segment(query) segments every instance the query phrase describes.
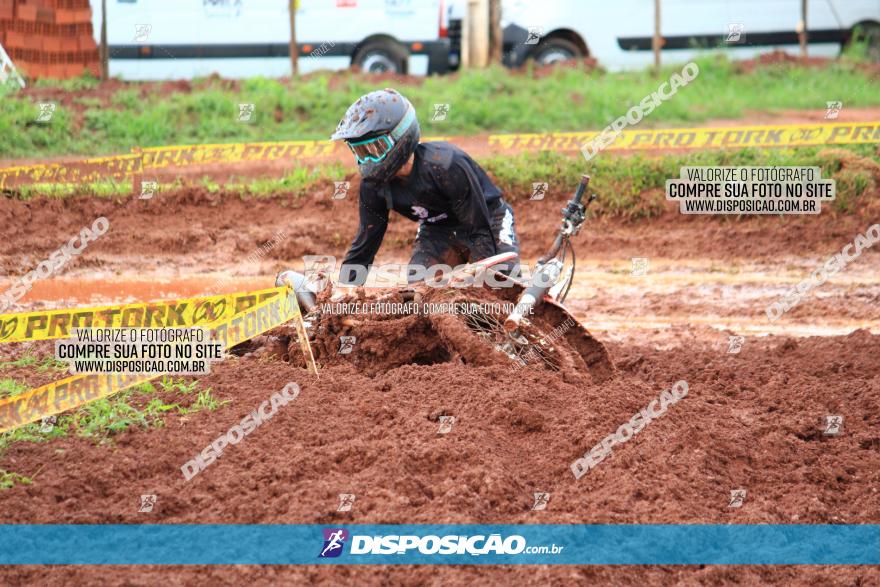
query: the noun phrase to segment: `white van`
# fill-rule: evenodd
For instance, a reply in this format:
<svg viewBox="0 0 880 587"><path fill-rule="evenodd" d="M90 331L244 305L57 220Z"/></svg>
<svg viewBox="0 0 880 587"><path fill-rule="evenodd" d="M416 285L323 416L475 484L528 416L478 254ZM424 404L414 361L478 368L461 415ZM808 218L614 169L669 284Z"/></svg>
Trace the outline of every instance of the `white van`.
<svg viewBox="0 0 880 587"><path fill-rule="evenodd" d="M291 30L287 0L106 0L110 74L128 79L164 79L187 78L217 73L224 77L278 76L290 75L289 43ZM420 75L447 72L450 52L446 21L447 12L443 0L297 0L296 34L299 53L298 66L301 73L322 69L342 69L355 65L372 72L408 73ZM92 0L94 35L100 41L101 1Z"/></svg>
<svg viewBox="0 0 880 587"><path fill-rule="evenodd" d="M602 66L612 70L640 68L653 63L652 42L654 27L654 0L502 0L502 26L504 30L504 64L517 67L530 58L542 63L586 56L594 57ZM801 0L662 0L661 30L665 43L661 54L664 64L691 60L701 50L720 48L734 58L748 58L773 49L798 53L798 26L801 14ZM880 51L880 0L808 0L809 53L816 56L835 56L852 37L855 28L861 25ZM460 17L465 6L458 1L452 15Z"/></svg>

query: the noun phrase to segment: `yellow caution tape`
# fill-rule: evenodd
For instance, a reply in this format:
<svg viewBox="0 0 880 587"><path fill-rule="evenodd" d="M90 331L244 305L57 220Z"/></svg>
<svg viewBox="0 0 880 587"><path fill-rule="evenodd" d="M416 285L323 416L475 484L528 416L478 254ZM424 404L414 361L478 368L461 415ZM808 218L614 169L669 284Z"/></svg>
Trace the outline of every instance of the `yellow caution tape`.
<svg viewBox="0 0 880 587"><path fill-rule="evenodd" d="M161 374L81 374L65 378L0 401L0 432L5 432L105 397L156 377ZM273 296L248 307L241 312L207 325L213 338L227 349L293 319L300 317L300 311L293 290L286 288L275 288ZM260 292L251 292L254 296Z"/></svg>
<svg viewBox="0 0 880 587"><path fill-rule="evenodd" d="M13 167L0 169L0 189L35 183L88 183L107 178L128 178L159 169L253 161L298 160L314 160L339 157L346 152L338 142L307 140L292 141L165 146L137 149L130 154L57 163ZM798 124L666 129L626 129L606 148L612 150L693 149L767 147L880 143L880 122L855 122L847 123ZM475 144L483 140L488 148L510 151L532 151L547 150L565 152L578 151L602 133L598 131L582 132L493 134L486 137L434 137L438 139Z"/></svg>
<svg viewBox="0 0 880 587"><path fill-rule="evenodd" d="M325 141L288 141L280 142L240 143L157 147L139 150L143 159L142 167L146 171L175 167L183 167L193 165L222 164L246 161L268 161L294 159L317 159L335 155L340 147L337 142Z"/></svg>
<svg viewBox="0 0 880 587"><path fill-rule="evenodd" d="M142 157L137 154L127 154L97 158L91 158L59 163L51 163L12 167L0 169L0 188L6 188L37 183L70 184L80 184L93 183L110 178L122 180L142 172Z"/></svg>
<svg viewBox="0 0 880 587"><path fill-rule="evenodd" d="M0 315L0 343L46 340L67 337L72 328L141 328L184 327L204 325L229 318L265 300L282 294L286 288L276 287L258 291L121 305L53 310Z"/></svg>
<svg viewBox="0 0 880 587"><path fill-rule="evenodd" d="M863 143L880 143L880 122L866 123L847 123L809 124L671 129L639 129L623 130L618 137L605 148L611 150L702 149L825 145ZM514 151L578 151L601 135L601 131L577 133L509 134L489 135L488 140L490 148Z"/></svg>

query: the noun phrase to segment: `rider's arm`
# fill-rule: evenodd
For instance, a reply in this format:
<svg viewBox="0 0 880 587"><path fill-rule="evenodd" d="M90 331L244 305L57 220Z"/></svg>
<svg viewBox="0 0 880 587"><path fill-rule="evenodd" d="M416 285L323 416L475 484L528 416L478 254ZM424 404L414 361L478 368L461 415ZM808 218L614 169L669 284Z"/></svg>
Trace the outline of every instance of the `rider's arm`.
<svg viewBox="0 0 880 587"><path fill-rule="evenodd" d="M452 210L456 218L469 232L465 238L471 253L471 260L474 261L489 257L496 253L495 244L490 225L488 211L483 188L474 171L465 159L455 158L449 168L445 181L439 183L447 194L450 200Z"/></svg>
<svg viewBox="0 0 880 587"><path fill-rule="evenodd" d="M366 277L366 273L371 265L384 237L387 228L389 212L386 202L379 194L376 188L366 182L362 182L359 197L359 226L357 234L346 255L339 277L339 283L351 285L362 285ZM359 272L345 266L361 266L365 269Z"/></svg>

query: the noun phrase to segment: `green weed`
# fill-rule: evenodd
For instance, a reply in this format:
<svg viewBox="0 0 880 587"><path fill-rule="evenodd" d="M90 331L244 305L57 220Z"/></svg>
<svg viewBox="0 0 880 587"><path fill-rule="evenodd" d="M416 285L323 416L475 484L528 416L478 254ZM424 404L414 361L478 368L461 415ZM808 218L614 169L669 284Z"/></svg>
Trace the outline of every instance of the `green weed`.
<svg viewBox="0 0 880 587"><path fill-rule="evenodd" d="M16 484L20 484L29 485L33 483L33 479L16 473L0 469L0 490L4 490L12 488Z"/></svg>
<svg viewBox="0 0 880 587"><path fill-rule="evenodd" d="M180 408L179 411L184 414L192 413L203 410L213 411L224 405L231 403L231 400L220 400L213 395L211 389L199 390L196 401L189 408Z"/></svg>
<svg viewBox="0 0 880 587"><path fill-rule="evenodd" d="M168 376L164 376L159 380L159 384L164 391L175 391L182 394L190 394L197 386L199 382L194 380L189 382L182 380L176 381L172 378Z"/></svg>
<svg viewBox="0 0 880 587"><path fill-rule="evenodd" d="M0 455L12 444L19 442L43 442L72 434L101 443L110 442L114 435L133 427L148 428L165 426L165 416L170 413L190 414L203 410L214 410L230 402L230 400L220 400L213 395L210 388L197 390L198 381L175 380L166 376L158 381L158 387L151 382L142 383L108 397L92 401L71 412L57 416L53 426L44 428L41 422L32 423L0 435ZM0 379L0 398L12 396L27 390L27 386L10 378ZM164 392L171 392L183 397L191 396L195 390L199 392L189 406L183 406L178 402L169 402L155 395L160 389Z"/></svg>
<svg viewBox="0 0 880 587"><path fill-rule="evenodd" d="M27 390L27 387L23 384L11 378L0 378L0 399L1 399L13 396Z"/></svg>
<svg viewBox="0 0 880 587"><path fill-rule="evenodd" d="M40 360L28 350L20 358L10 361L0 362L0 370L11 367L24 367L31 366L37 363Z"/></svg>
<svg viewBox="0 0 880 587"><path fill-rule="evenodd" d="M41 372L45 372L50 370L63 371L67 371L69 368L69 364L58 360L53 357L49 356L42 361L37 368L37 371Z"/></svg>

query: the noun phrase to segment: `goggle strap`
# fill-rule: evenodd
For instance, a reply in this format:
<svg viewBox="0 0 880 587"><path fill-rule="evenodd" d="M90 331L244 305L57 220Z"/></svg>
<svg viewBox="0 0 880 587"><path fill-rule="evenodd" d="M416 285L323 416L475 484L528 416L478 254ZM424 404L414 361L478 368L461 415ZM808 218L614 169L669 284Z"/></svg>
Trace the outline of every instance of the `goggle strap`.
<svg viewBox="0 0 880 587"><path fill-rule="evenodd" d="M416 117L415 111L411 104L408 103L406 113L400 122L392 130L390 134L392 138L395 142L401 138L413 123Z"/></svg>

